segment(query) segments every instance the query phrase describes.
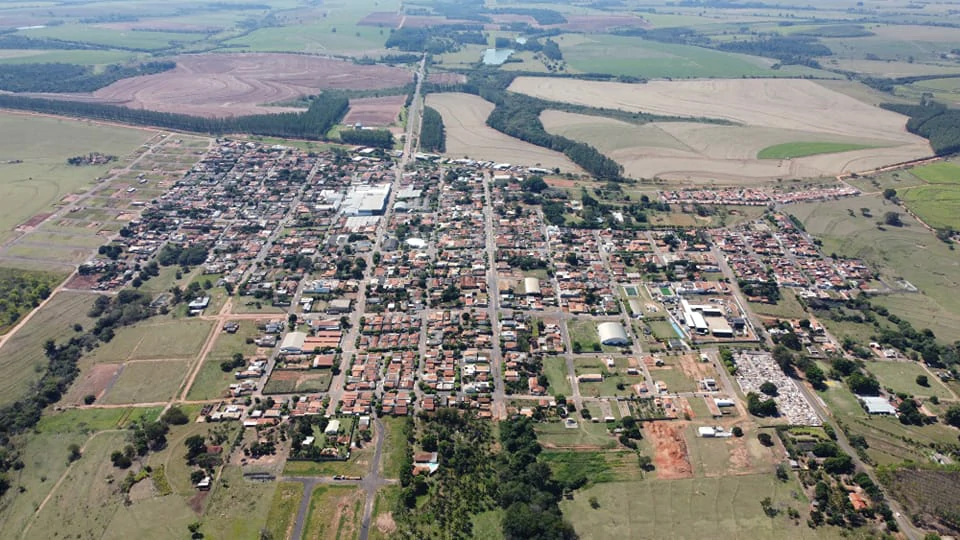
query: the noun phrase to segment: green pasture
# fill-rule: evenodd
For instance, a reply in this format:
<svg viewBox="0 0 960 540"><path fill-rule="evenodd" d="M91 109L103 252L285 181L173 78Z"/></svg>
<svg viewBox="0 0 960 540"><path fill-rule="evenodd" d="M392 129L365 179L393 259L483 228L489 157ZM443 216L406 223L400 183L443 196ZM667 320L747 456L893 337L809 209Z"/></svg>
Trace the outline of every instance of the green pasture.
<svg viewBox="0 0 960 540"><path fill-rule="evenodd" d="M775 145L760 150L757 155L758 159L790 159L822 154L846 152L850 151L874 148L874 146L845 143L827 142L794 142Z"/></svg>

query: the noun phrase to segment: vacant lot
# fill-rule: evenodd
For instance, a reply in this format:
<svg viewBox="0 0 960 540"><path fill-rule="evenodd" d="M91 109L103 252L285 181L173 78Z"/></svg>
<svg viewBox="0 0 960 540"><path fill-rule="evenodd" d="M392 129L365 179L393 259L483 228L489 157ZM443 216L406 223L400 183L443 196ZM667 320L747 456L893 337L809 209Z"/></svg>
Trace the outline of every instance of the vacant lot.
<svg viewBox="0 0 960 540"><path fill-rule="evenodd" d="M303 496L303 484L296 482L278 482L267 521L267 528L275 539L283 539L288 537L292 531L293 522Z"/></svg>
<svg viewBox="0 0 960 540"><path fill-rule="evenodd" d="M809 530L802 518L798 526L785 517L787 507L793 507L803 514L806 503L791 499L791 492L799 490L795 481L784 483L769 474L671 480L650 480L599 484L577 493L572 501L560 502L565 517L571 521L580 537L586 539L615 538L666 538L689 539L714 538L760 539L799 538L833 538L839 536L828 529ZM768 496L783 510L780 517L772 519L764 514L759 501ZM595 496L600 508L592 509L588 501Z"/></svg>
<svg viewBox="0 0 960 540"><path fill-rule="evenodd" d="M347 124L354 124L359 123L365 126L384 127L396 123L407 96L400 95L392 96L350 99L350 109L343 122Z"/></svg>
<svg viewBox="0 0 960 540"><path fill-rule="evenodd" d="M891 388L896 392L904 392L910 395L925 397L936 396L941 399L952 399L952 394L940 381L937 377L933 376L917 363L907 361L903 362L885 361L873 361L866 364L867 369L876 376L882 386ZM917 384L916 379L920 375L928 377L928 386L924 387Z"/></svg>
<svg viewBox="0 0 960 540"><path fill-rule="evenodd" d="M484 123L495 105L477 96L461 93L428 94L426 103L442 115L446 131L446 141L447 155L456 158L468 157L474 159L552 168L557 167L566 172L579 172L579 168L562 154L533 145L508 136L489 127Z"/></svg>
<svg viewBox="0 0 960 540"><path fill-rule="evenodd" d="M191 55L176 57L177 68L163 73L121 80L92 94L74 98L167 112L219 117L249 114L282 112L289 109L263 106L267 103L282 102L317 93L324 89L364 89L398 87L413 81L409 70L380 65L359 65L344 61L305 55L263 54L218 54L214 55Z"/></svg>
<svg viewBox="0 0 960 540"><path fill-rule="evenodd" d="M615 121L557 112L542 115L547 130L593 144L623 165L629 175L644 178L658 177L695 182L714 181L735 183L782 178L833 175L920 157L931 154L927 141L904 131L906 117L879 109L809 81L760 79L695 81L655 81L643 85L579 80L521 77L512 84L511 90L546 99L593 106L677 116L726 119L738 125L716 125L687 122L661 122L639 127ZM772 145L793 144L800 142L868 146L872 148L779 160L759 160L756 155Z"/></svg>
<svg viewBox="0 0 960 540"><path fill-rule="evenodd" d="M188 361L184 360L160 360L156 361L131 362L126 364L115 383L100 401L107 404L146 403L166 401L172 398L186 374Z"/></svg>
<svg viewBox="0 0 960 540"><path fill-rule="evenodd" d="M6 239L13 228L25 222L36 214L52 212L51 205L58 202L67 195L81 190L93 184L96 178L103 176L116 164L85 167L70 166L65 162L70 157L96 152L123 157L130 154L154 133L147 130L97 125L87 121L30 116L2 112L0 116L0 199L0 239Z"/></svg>
<svg viewBox="0 0 960 540"><path fill-rule="evenodd" d="M361 491L351 486L325 486L321 485L314 490L311 496L310 505L304 532L304 538L325 539L352 538L358 533L364 505Z"/></svg>
<svg viewBox="0 0 960 540"><path fill-rule="evenodd" d="M89 356L89 360L95 362L114 362L130 360L143 360L193 358L199 353L205 340L209 334L213 323L209 321L195 320L174 320L158 321L150 320L146 322L119 330L113 340L101 346Z"/></svg>

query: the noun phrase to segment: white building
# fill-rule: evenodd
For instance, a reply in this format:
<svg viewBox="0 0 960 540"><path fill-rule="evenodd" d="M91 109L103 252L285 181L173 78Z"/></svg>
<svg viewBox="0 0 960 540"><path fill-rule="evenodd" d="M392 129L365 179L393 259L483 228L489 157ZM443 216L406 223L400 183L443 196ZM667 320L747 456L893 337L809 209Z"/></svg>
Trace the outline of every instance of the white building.
<svg viewBox="0 0 960 540"><path fill-rule="evenodd" d="M629 344L629 340L623 326L618 322L604 322L597 325L597 329L602 345L612 345L616 346Z"/></svg>

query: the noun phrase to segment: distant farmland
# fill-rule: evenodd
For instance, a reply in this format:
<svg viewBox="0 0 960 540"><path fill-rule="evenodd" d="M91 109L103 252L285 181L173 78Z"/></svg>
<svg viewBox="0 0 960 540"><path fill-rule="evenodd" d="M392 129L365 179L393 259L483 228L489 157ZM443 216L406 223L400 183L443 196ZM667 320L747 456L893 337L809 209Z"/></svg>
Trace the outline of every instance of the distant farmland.
<svg viewBox="0 0 960 540"><path fill-rule="evenodd" d="M714 182L738 184L786 178L830 176L844 172L864 170L932 154L927 141L905 131L906 117L879 109L806 80L764 79L692 81L657 81L644 84L631 84L565 79L519 77L510 90L546 99L585 105L676 116L725 119L737 125L723 125L686 122L657 122L640 128L617 121L550 111L541 116L548 131L590 143L623 165L628 175L640 178L657 177L694 183ZM783 149L804 150L804 157L762 160L756 156L773 145L784 145Z"/></svg>

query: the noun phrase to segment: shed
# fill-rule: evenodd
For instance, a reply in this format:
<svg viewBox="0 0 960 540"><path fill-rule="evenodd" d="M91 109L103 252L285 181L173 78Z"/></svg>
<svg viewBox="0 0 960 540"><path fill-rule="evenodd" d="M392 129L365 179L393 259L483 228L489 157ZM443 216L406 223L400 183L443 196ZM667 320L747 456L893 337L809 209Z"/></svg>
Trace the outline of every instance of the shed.
<svg viewBox="0 0 960 540"><path fill-rule="evenodd" d="M526 295L532 295L539 296L541 293L540 284L540 280L535 277L525 277L524 280L524 291Z"/></svg>
<svg viewBox="0 0 960 540"><path fill-rule="evenodd" d="M883 397L863 396L857 396L862 403L869 414L884 415L895 415L897 411L889 401Z"/></svg>

